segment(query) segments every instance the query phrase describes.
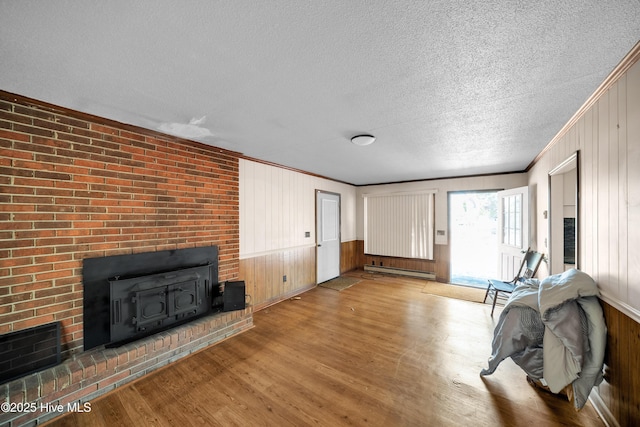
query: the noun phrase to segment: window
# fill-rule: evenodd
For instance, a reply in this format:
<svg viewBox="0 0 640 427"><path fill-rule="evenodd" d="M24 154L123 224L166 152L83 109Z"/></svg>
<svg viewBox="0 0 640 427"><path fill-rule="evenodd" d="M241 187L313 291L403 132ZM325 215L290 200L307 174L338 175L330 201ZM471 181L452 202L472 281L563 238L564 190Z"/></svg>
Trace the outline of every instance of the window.
<svg viewBox="0 0 640 427"><path fill-rule="evenodd" d="M522 247L523 227L522 194L513 194L515 195L506 196L502 199L503 205L503 229L502 244L518 247Z"/></svg>

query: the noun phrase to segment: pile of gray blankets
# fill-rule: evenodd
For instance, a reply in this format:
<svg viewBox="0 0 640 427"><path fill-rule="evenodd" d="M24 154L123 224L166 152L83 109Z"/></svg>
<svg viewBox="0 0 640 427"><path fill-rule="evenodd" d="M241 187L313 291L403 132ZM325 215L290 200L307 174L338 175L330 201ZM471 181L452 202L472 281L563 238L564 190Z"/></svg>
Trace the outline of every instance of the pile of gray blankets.
<svg viewBox="0 0 640 427"><path fill-rule="evenodd" d="M534 380L548 387L551 392L558 393L567 387L571 387L575 409L579 410L585 405L592 388L601 383L606 342L606 329L602 309L599 302L597 285L589 275L574 268L561 274L550 276L542 280L530 279L517 286L504 308L495 329L488 369L480 371L483 376L492 374L503 360L509 357Z"/></svg>

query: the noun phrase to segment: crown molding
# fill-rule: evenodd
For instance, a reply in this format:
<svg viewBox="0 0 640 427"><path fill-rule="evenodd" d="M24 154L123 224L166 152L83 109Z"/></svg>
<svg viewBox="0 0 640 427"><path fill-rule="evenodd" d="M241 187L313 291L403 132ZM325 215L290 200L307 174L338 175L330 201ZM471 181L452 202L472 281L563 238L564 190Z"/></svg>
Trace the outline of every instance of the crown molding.
<svg viewBox="0 0 640 427"><path fill-rule="evenodd" d="M527 172L558 142L611 87L634 65L640 60L640 40L612 71L609 75L603 82L587 100L560 130L554 137L526 168Z"/></svg>

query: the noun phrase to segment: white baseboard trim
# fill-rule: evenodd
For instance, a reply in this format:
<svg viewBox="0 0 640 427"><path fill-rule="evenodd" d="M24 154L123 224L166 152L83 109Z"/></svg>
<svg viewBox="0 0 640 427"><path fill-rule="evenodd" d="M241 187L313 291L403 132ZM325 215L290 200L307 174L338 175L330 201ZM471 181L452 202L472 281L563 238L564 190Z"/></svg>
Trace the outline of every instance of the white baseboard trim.
<svg viewBox="0 0 640 427"><path fill-rule="evenodd" d="M365 265L364 268L365 271L371 271L375 272L395 274L408 276L422 278L430 280L435 280L436 276L434 273L421 271L411 270L389 267L379 266Z"/></svg>
<svg viewBox="0 0 640 427"><path fill-rule="evenodd" d="M595 388L590 394L589 398L594 408L603 421L607 427L620 427L620 425L613 415L611 413L606 405L599 395L599 394Z"/></svg>

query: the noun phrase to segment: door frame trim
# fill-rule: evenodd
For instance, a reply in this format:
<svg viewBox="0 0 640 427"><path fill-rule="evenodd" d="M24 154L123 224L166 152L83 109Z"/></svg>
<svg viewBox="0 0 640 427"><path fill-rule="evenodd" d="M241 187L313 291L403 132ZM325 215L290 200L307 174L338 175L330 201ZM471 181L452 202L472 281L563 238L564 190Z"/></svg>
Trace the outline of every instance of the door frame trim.
<svg viewBox="0 0 640 427"><path fill-rule="evenodd" d="M315 281L318 285L318 238L319 240L318 231L318 223L320 219L318 216L318 197L319 193L337 196L338 200L338 242L339 240L338 249L338 271L339 275L342 273L341 268L341 244L342 246L341 234L342 204L341 193L328 191L316 188L314 192L315 218L315 232L316 236L315 241Z"/></svg>
<svg viewBox="0 0 640 427"><path fill-rule="evenodd" d="M504 190L504 188L486 188L488 189L468 190L451 190L447 191L447 221L449 233L448 239L449 255L449 270L448 268L449 276L446 281L452 284L453 270L453 242L454 234L453 232L454 228L452 224L452 217L451 200L452 196L460 194L483 193L494 193L497 198L497 193ZM498 264L498 260L496 258L496 264ZM497 223L495 227L499 227ZM495 256L498 257L499 253Z"/></svg>
<svg viewBox="0 0 640 427"><path fill-rule="evenodd" d="M580 235L582 224L580 217L581 200L580 193L580 150L576 150L548 172L548 187L547 240L547 255L549 275L553 267L553 258L557 255L552 253L553 245L553 239L552 220L555 213L554 208L558 209L558 205L552 204L554 192L552 182L554 176L566 173L575 170L576 182L575 200L576 204L575 211L575 263L574 265L576 269L580 269L580 249L581 240Z"/></svg>

